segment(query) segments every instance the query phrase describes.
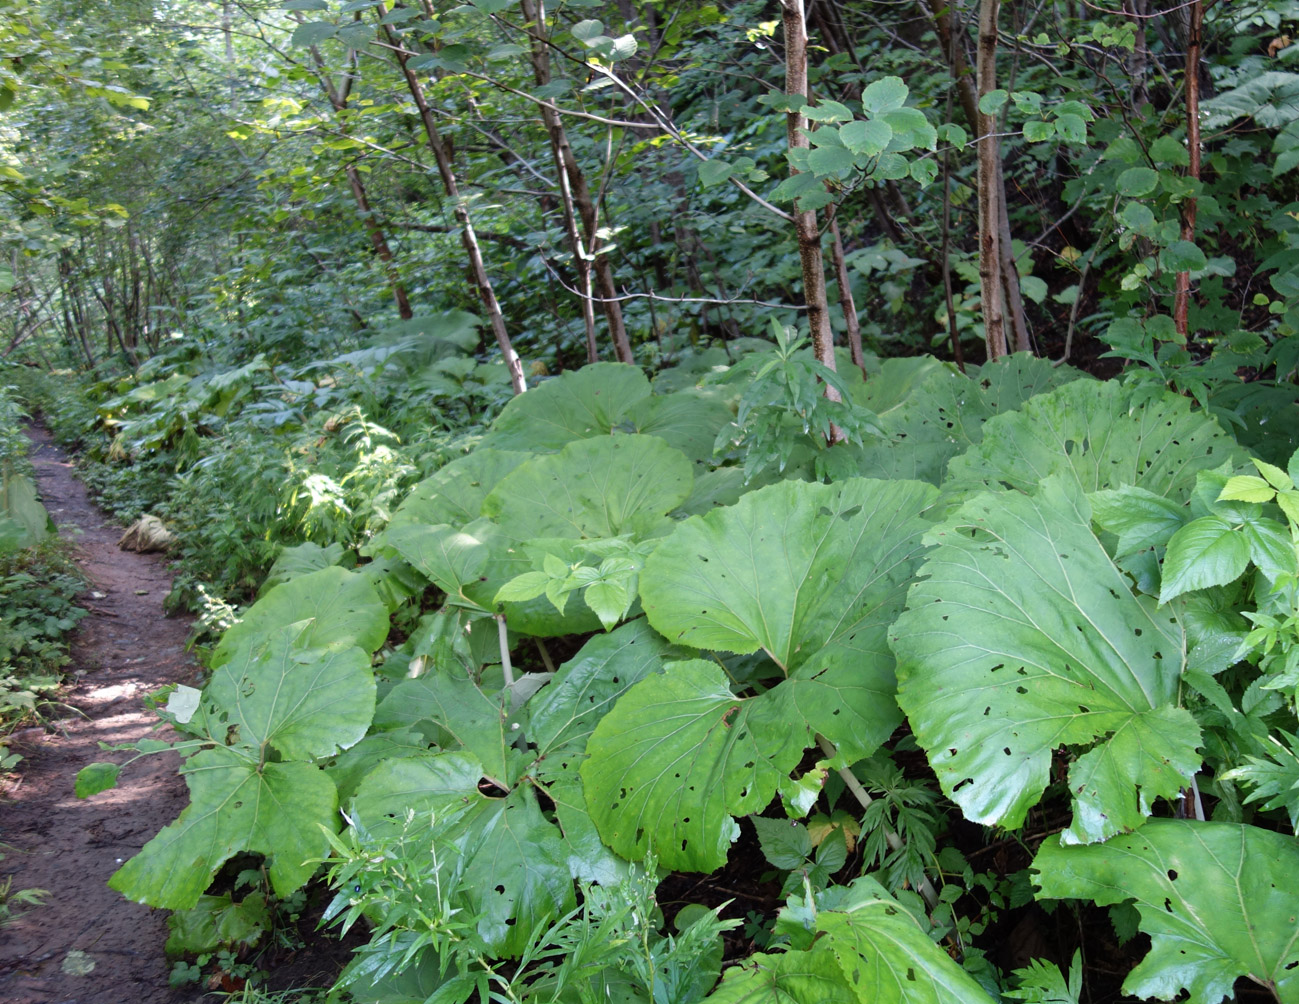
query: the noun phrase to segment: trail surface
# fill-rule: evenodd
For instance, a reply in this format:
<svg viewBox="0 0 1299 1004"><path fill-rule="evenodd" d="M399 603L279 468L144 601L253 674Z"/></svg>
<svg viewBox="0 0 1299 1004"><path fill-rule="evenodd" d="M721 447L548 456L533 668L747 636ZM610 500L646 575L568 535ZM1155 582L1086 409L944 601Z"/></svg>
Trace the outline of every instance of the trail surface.
<svg viewBox="0 0 1299 1004"><path fill-rule="evenodd" d="M17 734L11 748L26 758L0 790L0 875L11 876L13 889L42 888L50 891L46 906L29 910L0 932L0 1001L4 1004L187 1004L200 998L200 989L179 992L169 989L165 913L129 902L104 884L112 872L185 807L187 796L174 753L144 759L123 770L118 788L81 801L73 796L74 775L86 764L116 757L101 752L99 742L120 743L146 737L156 720L141 699L168 682L188 682L196 671L184 648L189 620L164 618L161 604L170 587L170 576L160 558L119 551L116 544L121 532L92 503L83 484L72 477L71 462L42 429L34 429L32 457L41 495L56 524L77 526L78 562L91 581L90 611L74 636L68 688L53 731L33 727Z"/></svg>

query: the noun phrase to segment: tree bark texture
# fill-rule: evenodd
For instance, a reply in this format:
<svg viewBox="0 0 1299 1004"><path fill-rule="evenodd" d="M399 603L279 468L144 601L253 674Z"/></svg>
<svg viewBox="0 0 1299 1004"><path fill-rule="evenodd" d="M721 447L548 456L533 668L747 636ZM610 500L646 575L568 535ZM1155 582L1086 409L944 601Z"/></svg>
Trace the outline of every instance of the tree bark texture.
<svg viewBox="0 0 1299 1004"><path fill-rule="evenodd" d="M1202 0L1194 0L1187 13L1189 18L1184 79L1189 159L1188 176L1198 182L1201 174L1201 138L1199 118L1199 67L1201 51L1203 12ZM1190 273L1185 271L1177 273L1173 315L1177 333L1184 342L1189 335ZM1193 242L1196 230L1197 199L1193 196L1182 202L1180 240Z"/></svg>
<svg viewBox="0 0 1299 1004"><path fill-rule="evenodd" d="M987 358L992 361L1008 353L1005 324L1002 246L1001 207L1005 199L997 184L1000 158L996 116L984 114L976 105L976 121L978 160L978 202L979 266ZM981 0L980 7L977 60L977 91L979 99L996 89L996 62L1000 0Z"/></svg>

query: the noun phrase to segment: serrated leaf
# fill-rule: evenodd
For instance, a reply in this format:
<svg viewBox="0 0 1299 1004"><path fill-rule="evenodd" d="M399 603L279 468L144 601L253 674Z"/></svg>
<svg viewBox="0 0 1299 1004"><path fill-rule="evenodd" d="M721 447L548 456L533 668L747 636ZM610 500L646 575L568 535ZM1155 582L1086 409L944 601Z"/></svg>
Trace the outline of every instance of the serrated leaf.
<svg viewBox="0 0 1299 1004"><path fill-rule="evenodd" d="M909 89L899 76L886 76L873 81L864 89L862 99L863 108L866 113L873 116L901 107L908 97Z"/></svg>
<svg viewBox="0 0 1299 1004"><path fill-rule="evenodd" d="M1123 982L1123 992L1142 998L1176 999L1185 991L1191 1004L1215 1004L1232 995L1234 981L1243 976L1273 988L1280 1001L1299 1001L1299 931L1293 907L1292 878L1299 868L1299 847L1292 838L1247 825L1158 819L1149 821L1139 831L1088 847L1063 847L1045 841L1033 863L1042 897L1088 899L1105 906L1135 897L1141 929L1151 937L1151 950Z"/></svg>
<svg viewBox="0 0 1299 1004"><path fill-rule="evenodd" d="M1204 269L1208 264L1206 256L1192 241L1178 240L1171 243L1158 254L1161 267L1168 272L1197 271Z"/></svg>
<svg viewBox="0 0 1299 1004"><path fill-rule="evenodd" d="M1270 501L1276 493L1275 488L1262 478L1253 476L1234 476L1229 479L1219 496L1219 500L1230 500L1257 503L1264 503Z"/></svg>
<svg viewBox="0 0 1299 1004"><path fill-rule="evenodd" d="M541 456L519 467L501 481L483 503L483 514L492 518L511 535L522 540L537 537L602 538L627 534L648 534L663 524L665 515L688 497L694 480L690 461L681 453L654 436L628 435L576 441L567 445L555 456Z"/></svg>
<svg viewBox="0 0 1299 1004"><path fill-rule="evenodd" d="M604 27L601 21L594 19L586 19L578 22L570 29L572 36L581 41L588 41L604 34Z"/></svg>
<svg viewBox="0 0 1299 1004"><path fill-rule="evenodd" d="M330 756L357 743L365 734L373 717L376 688L368 654L360 648L310 649L303 644L312 631L309 623L274 629L255 642L251 640L235 649L228 661L215 671L203 694L204 723L214 739L224 742L230 728L238 728L238 741L260 748L265 756L268 748L274 748L285 760L304 760Z"/></svg>
<svg viewBox="0 0 1299 1004"><path fill-rule="evenodd" d="M979 495L925 539L935 545L909 594L907 609L889 633L898 658L899 700L944 789L974 822L1018 827L1047 786L1052 753L1060 745L1086 746L1100 741L1100 753L1078 760L1069 778L1075 816L1068 840L1093 840L1141 825L1155 796L1172 797L1198 765L1199 730L1188 713L1176 708L1184 643L1178 618L1157 611L1151 599L1133 596L1126 577L1112 562L1091 529L1087 501L1069 480L1056 476L1044 482L1035 497L1009 492Z"/></svg>
<svg viewBox="0 0 1299 1004"><path fill-rule="evenodd" d="M1128 197L1137 198L1150 194L1156 187L1158 183L1158 173L1147 167L1132 167L1121 173L1115 183L1117 192L1121 195Z"/></svg>
<svg viewBox="0 0 1299 1004"><path fill-rule="evenodd" d="M992 1004L992 998L932 940L920 922L872 879L860 877L842 892L843 903L818 912L814 926L822 935L811 952L827 951L835 958L857 1004Z"/></svg>
<svg viewBox="0 0 1299 1004"><path fill-rule="evenodd" d="M1171 500L1136 486L1127 485L1117 489L1109 489L1091 493L1088 497L1094 522L1104 529L1119 535L1115 557L1120 558L1153 547L1163 547L1186 520L1187 509Z"/></svg>
<svg viewBox="0 0 1299 1004"><path fill-rule="evenodd" d="M1170 539L1163 565L1160 602L1165 603L1184 592L1232 583L1245 572L1250 560L1250 547L1244 536L1230 523L1216 516L1208 516L1191 521Z"/></svg>
<svg viewBox="0 0 1299 1004"><path fill-rule="evenodd" d="M282 898L297 890L311 877L327 847L321 828L336 829L336 792L333 782L316 766L298 762L260 764L242 748L219 746L196 753L180 768L190 789L191 802L174 822L162 830L108 880L111 888L138 902L174 910L193 908L223 862L238 852L262 853L269 857L268 873L275 893Z"/></svg>
<svg viewBox="0 0 1299 1004"><path fill-rule="evenodd" d="M290 41L293 46L306 47L316 45L334 36L337 30L337 26L327 22L308 22L296 26L292 34Z"/></svg>
<svg viewBox="0 0 1299 1004"><path fill-rule="evenodd" d="M841 147L831 146L812 149L808 155L809 168L820 177L836 175L840 172L852 169L856 163L852 151Z"/></svg>
<svg viewBox="0 0 1299 1004"><path fill-rule="evenodd" d="M1026 141L1036 143L1049 141L1055 136L1056 130L1053 122L1038 120L1032 120L1025 123L1022 131Z"/></svg>
<svg viewBox="0 0 1299 1004"><path fill-rule="evenodd" d="M756 830L763 855L772 866L784 870L792 870L804 866L813 853L813 845L806 826L791 819L774 819L755 815L749 818Z"/></svg>
<svg viewBox="0 0 1299 1004"><path fill-rule="evenodd" d="M887 122L877 119L852 121L839 128L839 136L845 147L856 155L864 157L875 157L881 154L892 139L893 131Z"/></svg>
<svg viewBox="0 0 1299 1004"><path fill-rule="evenodd" d="M596 727L587 745L588 760L580 768L589 810L605 843L621 856L638 861L652 851L664 867L692 871L711 871L725 864L728 848L740 833L734 817L761 810L773 796L780 780L800 759L804 739L770 696L748 699L734 697L715 663L692 660L669 665L663 674L652 676L631 687Z"/></svg>
<svg viewBox="0 0 1299 1004"><path fill-rule="evenodd" d="M718 159L710 159L700 164L698 168L698 174L701 184L706 188L714 187L730 179L734 170L733 166L728 162Z"/></svg>
<svg viewBox="0 0 1299 1004"><path fill-rule="evenodd" d="M809 121L824 123L851 122L854 117L852 111L841 103L830 99L824 99L814 106L806 105L802 108L802 112Z"/></svg>
<svg viewBox="0 0 1299 1004"><path fill-rule="evenodd" d="M1252 462L1270 485L1279 490L1285 490L1295 488L1294 484L1289 475L1278 467L1257 458L1251 458Z"/></svg>
<svg viewBox="0 0 1299 1004"><path fill-rule="evenodd" d="M211 658L211 668L217 668L229 661L237 647L260 638L273 629L304 621L311 622L299 643L303 648L358 647L367 652L375 652L387 637L390 614L375 589L363 576L335 566L301 576L273 588L257 601L223 636Z"/></svg>

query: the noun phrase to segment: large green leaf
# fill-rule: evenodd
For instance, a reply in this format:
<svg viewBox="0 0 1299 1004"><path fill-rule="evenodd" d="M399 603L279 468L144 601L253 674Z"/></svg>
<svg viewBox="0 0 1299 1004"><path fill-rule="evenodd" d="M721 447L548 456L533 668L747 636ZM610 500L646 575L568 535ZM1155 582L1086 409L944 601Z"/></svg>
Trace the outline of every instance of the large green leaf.
<svg viewBox="0 0 1299 1004"><path fill-rule="evenodd" d="M625 410L625 420L633 432L659 437L694 461L706 461L712 458L717 435L721 428L734 420L731 411L715 397L689 391L664 395L656 395L640 399Z"/></svg>
<svg viewBox="0 0 1299 1004"><path fill-rule="evenodd" d="M1040 480L1054 473L1067 474L1087 492L1133 484L1166 497L1184 497L1193 488L1197 471L1216 467L1233 458L1245 459L1232 438L1212 419L1192 410L1188 399L1169 393L1137 405L1132 392L1117 381L1076 380L1024 403L1020 410L996 416L984 424L981 443L949 463L947 491L1003 485L1031 492Z"/></svg>
<svg viewBox="0 0 1299 1004"><path fill-rule="evenodd" d="M462 753L443 753L386 762L365 778L352 804L352 817L376 838L397 832L411 815L409 852L429 857L423 873L430 887L439 880L445 888L454 886L461 906L477 920L477 932L494 952L507 956L520 954L534 932L574 906L575 898L568 863L569 852L561 832L542 815L532 785L523 784L503 798L488 797L480 791L481 767L473 757Z"/></svg>
<svg viewBox="0 0 1299 1004"><path fill-rule="evenodd" d="M109 885L129 898L156 907L178 910L193 908L223 862L238 852L260 852L269 858L268 872L276 894L284 897L301 887L312 875L327 848L321 827L336 828L336 794L333 782L317 767L301 762L261 763L244 747L219 746L196 753L181 767L191 793L191 804L109 879Z"/></svg>
<svg viewBox="0 0 1299 1004"><path fill-rule="evenodd" d="M638 368L620 363L597 363L543 382L527 393L513 398L499 414L484 444L502 450L537 451L555 451L576 440L608 435L629 407L650 394L649 382Z"/></svg>
<svg viewBox="0 0 1299 1004"><path fill-rule="evenodd" d="M793 951L780 954L756 954L728 970L718 988L705 999L710 1004L858 1004L860 999L846 981L835 956L823 947L804 952Z"/></svg>
<svg viewBox="0 0 1299 1004"><path fill-rule="evenodd" d="M1140 916L1139 928L1151 937L1151 950L1123 982L1123 992L1142 998L1177 999L1185 990L1189 1004L1214 1004L1231 995L1238 977L1248 977L1271 989L1284 1004L1299 1002L1299 933L1294 900L1294 876L1299 873L1299 846L1293 838L1245 824L1150 820L1139 831L1088 847L1062 847L1051 841L1043 843L1033 864L1042 898L1083 898L1105 906L1133 899Z"/></svg>
<svg viewBox="0 0 1299 1004"><path fill-rule="evenodd" d="M1052 752L1059 747L1100 744L1076 760L1069 774L1075 814L1066 841L1093 842L1142 824L1156 796L1172 797L1199 766L1199 729L1188 712L1176 707L1185 646L1182 626L1173 612L1157 610L1153 598L1136 596L1091 529L1087 500L1070 477L1054 476L1033 497L1016 492L984 493L968 501L955 517L925 538L934 546L889 637L898 656L899 700L943 787L973 821L1017 827L1048 784Z"/></svg>
<svg viewBox="0 0 1299 1004"><path fill-rule="evenodd" d="M275 629L235 649L229 660L214 673L202 696L208 732L221 743L235 741L258 747L264 757L267 746L276 750L284 760L305 760L332 755L362 740L373 717L376 688L368 654L359 648L309 649L301 644L311 630L310 621Z"/></svg>
<svg viewBox="0 0 1299 1004"><path fill-rule="evenodd" d="M224 634L211 659L212 668L220 667L231 658L237 648L263 636L273 629L303 621L311 622L298 641L303 648L358 647L368 653L377 650L387 637L390 614L375 589L363 576L335 566L294 578L268 591Z"/></svg>
<svg viewBox="0 0 1299 1004"><path fill-rule="evenodd" d="M950 458L981 441L985 421L997 414L1017 408L1032 397L1079 378L1082 374L1069 367L1054 367L1046 360L1022 352L963 372L927 357L885 361L880 378L866 382L863 398L874 407L889 438L869 445L862 450L862 473L872 476L912 477L938 484Z"/></svg>
<svg viewBox="0 0 1299 1004"><path fill-rule="evenodd" d="M559 753L581 753L597 723L612 707L620 695L644 678L661 670L664 659L680 653L671 646L642 619L636 619L607 634L596 635L568 662L561 666L553 679L529 705L529 741L547 758Z"/></svg>
<svg viewBox="0 0 1299 1004"><path fill-rule="evenodd" d="M588 759L581 769L589 810L605 842L620 855L638 861L652 850L664 868L710 872L724 864L729 846L740 834L734 816L760 811L774 795L778 784L798 762L806 739L780 702L767 695L752 699L734 697L717 665L700 659L670 664L662 675L651 676L631 688L598 724L587 745Z"/></svg>
<svg viewBox="0 0 1299 1004"><path fill-rule="evenodd" d="M479 448L469 455L451 462L414 487L394 513L385 533L389 534L401 527L446 524L461 527L481 516L483 500L499 481L531 456L526 453Z"/></svg>
<svg viewBox="0 0 1299 1004"><path fill-rule="evenodd" d="M628 435L571 442L556 455L538 457L513 471L499 483L483 502L483 514L495 519L508 533L520 541L539 537L602 538L628 534L647 535L663 524L665 515L688 497L693 479L691 465L685 455L654 436Z"/></svg>
<svg viewBox="0 0 1299 1004"><path fill-rule="evenodd" d="M500 696L489 696L466 675L452 668L440 668L431 674L400 682L390 690L375 712L375 728L415 728L447 748L461 748L473 754L480 764L480 770L501 786L512 786L520 771L521 754L512 745L517 730L515 718L508 713Z"/></svg>
<svg viewBox="0 0 1299 1004"><path fill-rule="evenodd" d="M922 516L937 494L933 487L916 482L890 482L853 479L829 485L784 482L744 495L736 505L684 521L650 556L641 575L641 597L651 624L671 640L693 647L745 653L764 649L786 672L806 662L824 646L859 636L853 643L859 650L871 647L859 632L879 634L874 647L892 672L883 633L898 609L918 557L921 535L931 526Z"/></svg>

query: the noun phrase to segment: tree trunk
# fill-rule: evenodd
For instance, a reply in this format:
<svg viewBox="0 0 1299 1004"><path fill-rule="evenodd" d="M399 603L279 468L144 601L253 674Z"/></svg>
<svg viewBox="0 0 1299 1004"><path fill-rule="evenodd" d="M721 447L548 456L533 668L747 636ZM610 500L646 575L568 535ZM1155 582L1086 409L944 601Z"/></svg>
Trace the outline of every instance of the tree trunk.
<svg viewBox="0 0 1299 1004"><path fill-rule="evenodd" d="M1198 182L1201 172L1201 140L1199 118L1199 69L1202 35L1203 8L1202 0L1194 0L1188 11L1189 21L1187 36L1185 73L1185 94L1189 159L1188 176ZM1184 342L1189 335L1190 273L1185 271L1177 273L1173 315L1177 333ZM1181 240L1193 243L1196 231L1197 199L1192 196L1183 201L1181 208Z"/></svg>
<svg viewBox="0 0 1299 1004"><path fill-rule="evenodd" d="M840 302L846 325L846 335L852 361L861 371L863 378L867 376L859 321L845 259L843 244L836 214L831 217L830 230L832 242L832 256L839 288Z"/></svg>
<svg viewBox="0 0 1299 1004"><path fill-rule="evenodd" d="M419 112L428 144L436 160L440 177L448 199L452 202L454 214L461 228L461 238L467 254L475 285L510 374L513 390L516 395L526 391L526 382L518 355L513 349L495 293L483 259L471 217L461 197L449 154L441 136L417 76L409 67L409 56L399 43L390 26L383 23L382 29L395 54L413 100ZM381 19L386 19L389 12L386 4L380 0L375 6Z"/></svg>
<svg viewBox="0 0 1299 1004"><path fill-rule="evenodd" d="M802 269L805 302L815 358L833 371L835 367L832 335L826 301L824 262L816 211L801 211L795 210L794 217ZM786 62L786 96L800 98L806 104L808 94L806 25L802 0L781 0ZM790 148L808 148L807 120L801 111L789 111L787 115L787 140ZM843 432L832 425L830 440L832 444L843 441ZM835 389L827 385L826 397L839 402L841 398Z"/></svg>
<svg viewBox="0 0 1299 1004"><path fill-rule="evenodd" d="M359 171L354 164L348 163L345 168L346 177L375 255L381 262L400 317L404 320L412 319L413 315L407 292L397 273L395 258L371 207L365 187ZM316 46L311 46L309 50L322 88L334 111L342 134L347 135L348 127L344 113L347 107L353 78L350 73L345 76L341 85L334 85L327 73L324 60Z"/></svg>
<svg viewBox="0 0 1299 1004"><path fill-rule="evenodd" d="M998 184L1000 158L995 116L985 114L976 106L976 123L978 158L978 198L979 266L987 359L994 360L1008 353L1005 331L1001 211L1003 200ZM996 58L998 39L997 21L1001 0L980 0L977 60L977 91L979 99L996 89Z"/></svg>
<svg viewBox="0 0 1299 1004"><path fill-rule="evenodd" d="M578 211L575 207L573 173L580 179L580 188L589 203L590 199L584 176L576 162L562 122L552 107L542 106L543 122L547 133L561 199L565 226L581 293L581 305L587 340L588 362L596 362L599 358L595 335L591 277L593 256L585 248L595 237L588 228L586 243L577 228ZM546 33L544 0L520 0L520 7L529 35L534 80L539 87L549 84L551 79ZM606 297L602 307L608 321L617 356L623 362L633 362L619 303ZM587 220L587 213L581 213L583 221ZM589 215L594 222L593 209Z"/></svg>

